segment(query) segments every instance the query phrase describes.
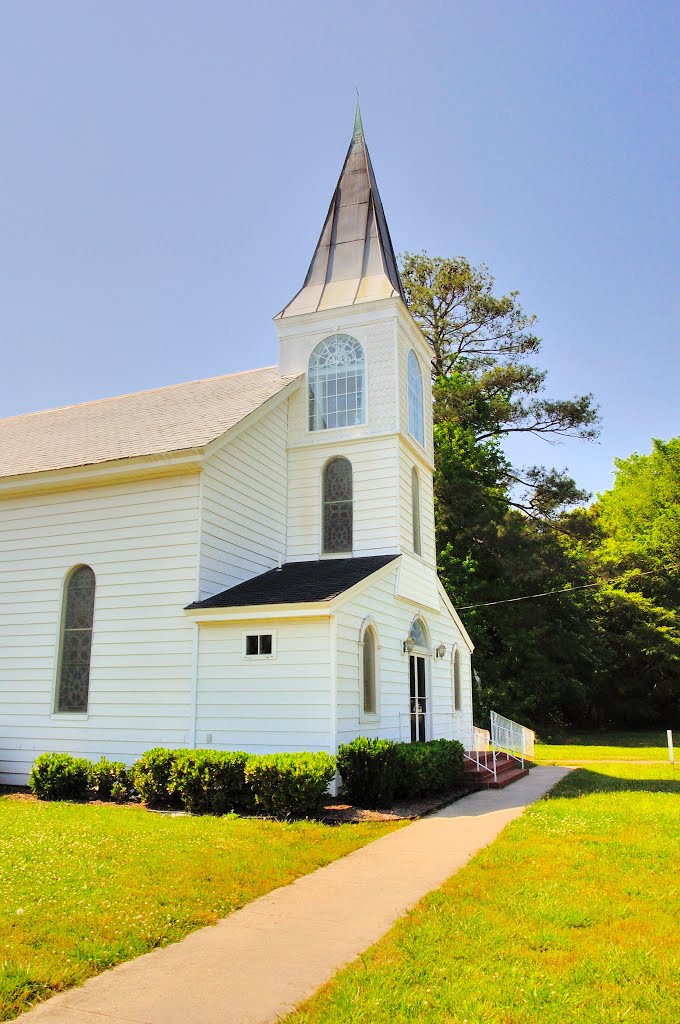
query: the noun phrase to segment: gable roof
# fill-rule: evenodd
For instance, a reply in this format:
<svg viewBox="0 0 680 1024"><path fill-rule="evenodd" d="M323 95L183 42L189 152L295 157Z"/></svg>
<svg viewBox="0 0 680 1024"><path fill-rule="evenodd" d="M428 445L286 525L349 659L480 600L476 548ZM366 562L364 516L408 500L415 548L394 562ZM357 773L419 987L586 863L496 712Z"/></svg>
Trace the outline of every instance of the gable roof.
<svg viewBox="0 0 680 1024"><path fill-rule="evenodd" d="M296 376L280 377L276 367L265 368L179 384L91 402L17 416L0 420L0 477L77 467L117 460L202 448L285 388Z"/></svg>
<svg viewBox="0 0 680 1024"><path fill-rule="evenodd" d="M405 297L397 267L397 263L367 146L357 102L354 132L326 219L302 288L275 319L395 296Z"/></svg>
<svg viewBox="0 0 680 1024"><path fill-rule="evenodd" d="M224 608L263 605L290 604L330 601L399 557L396 553L384 555L290 562L233 587L205 600L189 604L188 609Z"/></svg>

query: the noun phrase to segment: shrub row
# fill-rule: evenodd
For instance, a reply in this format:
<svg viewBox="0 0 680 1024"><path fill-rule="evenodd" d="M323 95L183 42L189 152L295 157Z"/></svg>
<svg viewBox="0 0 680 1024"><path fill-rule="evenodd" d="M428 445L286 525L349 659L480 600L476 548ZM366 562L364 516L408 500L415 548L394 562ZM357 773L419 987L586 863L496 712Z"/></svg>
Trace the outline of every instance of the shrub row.
<svg viewBox="0 0 680 1024"><path fill-rule="evenodd" d="M263 755L206 750L154 748L141 756L129 770L123 763L102 758L97 762L58 753L39 755L33 766L28 783L39 798L48 800L97 798L122 802L138 798L155 807L182 807L191 813L259 813L276 817L302 817L316 814L323 805L324 797L337 768L343 780L343 793L354 804L367 807L387 806L395 799L418 798L449 791L462 776L463 748L459 742L444 739L422 743L402 743L361 737L339 748L337 759L325 753L286 753Z"/></svg>
<svg viewBox="0 0 680 1024"><path fill-rule="evenodd" d="M96 764L86 759L60 753L47 753L39 756L34 762L29 780L32 791L41 799L51 800L68 799L84 799L91 797L119 802L127 801L133 796L134 788L130 772L123 762L112 762L103 756Z"/></svg>
<svg viewBox="0 0 680 1024"><path fill-rule="evenodd" d="M120 801L138 798L155 807L182 807L193 813L258 813L279 817L302 817L318 813L335 772L335 758L325 753L286 753L257 756L240 752L155 748L142 755L129 770L121 762L111 762L104 758L95 764L85 759L57 753L40 755L34 763L28 783L37 797L48 800L95 798Z"/></svg>
<svg viewBox="0 0 680 1024"><path fill-rule="evenodd" d="M449 792L463 775L464 747L457 741L442 739L427 742L403 743L360 737L350 743L339 747L336 765L343 781L343 792L352 804L367 807L387 807L393 800L419 798Z"/></svg>

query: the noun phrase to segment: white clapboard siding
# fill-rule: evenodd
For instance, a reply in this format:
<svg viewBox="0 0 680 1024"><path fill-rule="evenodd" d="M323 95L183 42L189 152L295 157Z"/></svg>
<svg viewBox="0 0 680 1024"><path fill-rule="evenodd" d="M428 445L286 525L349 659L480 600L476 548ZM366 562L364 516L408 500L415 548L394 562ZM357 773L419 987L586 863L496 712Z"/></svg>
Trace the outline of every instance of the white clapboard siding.
<svg viewBox="0 0 680 1024"><path fill-rule="evenodd" d="M185 745L188 739L191 681L192 628L182 609L196 597L199 530L198 526L199 484L195 474L32 496L14 497L0 500L0 782L24 783L35 756L44 751L64 751L96 758L102 755L130 761L154 744ZM78 564L89 564L97 576L89 706L87 719L52 714L64 578Z"/></svg>
<svg viewBox="0 0 680 1024"><path fill-rule="evenodd" d="M241 623L202 627L200 631L197 706L197 745L226 749L241 749L255 753L295 750L329 750L331 737L330 694L331 669L329 619L307 619L273 622L259 621L251 626ZM243 634L250 632L265 633L270 631L276 633L276 657L249 660L243 657Z"/></svg>
<svg viewBox="0 0 680 1024"><path fill-rule="evenodd" d="M338 743L347 742L359 735L408 740L409 682L409 663L402 647L418 608L395 597L397 569L365 588L338 610L337 719ZM445 659L428 658L428 692L433 730L436 735L461 739L466 745L470 742L472 719L472 699L469 652L463 643L459 629L447 609L441 603L438 611L423 609L422 616L429 631L433 649L442 642L447 648ZM369 618L378 633L378 715L364 716L361 677L361 633L363 625ZM452 653L455 645L461 647L462 683L462 707L460 715L454 714L453 697Z"/></svg>
<svg viewBox="0 0 680 1024"><path fill-rule="evenodd" d="M434 567L436 563L433 480L429 467L415 456L402 440L400 446L400 486L399 496L400 536L401 550L413 553L413 527L412 472L413 468L417 469L420 488L420 519L422 560L429 566Z"/></svg>
<svg viewBox="0 0 680 1024"><path fill-rule="evenodd" d="M281 334L281 372L307 372L310 357L317 344L327 337L337 333L347 333L356 339L363 347L366 366L366 423L357 426L333 429L332 433L338 441L350 440L375 434L396 433L398 426L395 363L395 353L397 322L394 309L373 313L373 321L365 312L356 310L347 310L340 326L334 316L323 325L317 324L314 329L301 335L288 336L288 325L281 321L275 323ZM324 443L324 431L309 431L308 388L302 387L291 397L289 442L291 446Z"/></svg>
<svg viewBox="0 0 680 1024"><path fill-rule="evenodd" d="M200 597L208 597L275 567L285 556L286 532L287 453L287 404L285 400L277 405L246 431L235 437L211 456L206 462L203 473L201 502L202 516L200 564Z"/></svg>
<svg viewBox="0 0 680 1024"><path fill-rule="evenodd" d="M440 606L440 601L437 577L434 569L425 565L422 560L411 554L402 554L400 569L397 584L397 592L398 596L422 606L429 611L438 610Z"/></svg>
<svg viewBox="0 0 680 1024"><path fill-rule="evenodd" d="M408 354L411 349L416 353L419 361L423 386L424 435L425 444L424 454L431 464L434 458L433 443L433 423L431 370L430 353L427 343L419 331L407 332L400 323L398 335L398 368L399 418L401 433L408 437Z"/></svg>
<svg viewBox="0 0 680 1024"><path fill-rule="evenodd" d="M288 522L288 560L319 558L321 553L322 481L323 467L330 458L341 455L349 459L353 470L354 513L353 520L353 555L358 556L397 551L399 546L398 491L399 468L397 438L368 438L337 443L328 439L326 444L291 449L289 453Z"/></svg>

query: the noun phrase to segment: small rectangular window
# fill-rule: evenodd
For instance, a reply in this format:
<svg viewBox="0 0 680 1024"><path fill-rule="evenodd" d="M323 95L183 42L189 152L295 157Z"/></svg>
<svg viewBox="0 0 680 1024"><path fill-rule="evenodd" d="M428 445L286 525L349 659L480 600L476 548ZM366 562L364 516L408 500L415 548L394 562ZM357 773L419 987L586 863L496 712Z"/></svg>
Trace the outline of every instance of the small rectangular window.
<svg viewBox="0 0 680 1024"><path fill-rule="evenodd" d="M272 657L274 654L274 645L273 634L268 633L266 634L248 634L245 636L244 649L244 656L249 658L252 657Z"/></svg>

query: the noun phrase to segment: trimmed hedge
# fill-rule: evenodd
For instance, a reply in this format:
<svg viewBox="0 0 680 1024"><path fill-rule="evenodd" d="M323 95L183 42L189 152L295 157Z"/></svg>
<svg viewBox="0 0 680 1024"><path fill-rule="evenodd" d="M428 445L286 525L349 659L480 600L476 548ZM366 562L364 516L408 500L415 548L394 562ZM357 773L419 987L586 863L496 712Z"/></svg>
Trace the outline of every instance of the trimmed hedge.
<svg viewBox="0 0 680 1024"><path fill-rule="evenodd" d="M35 760L29 781L34 794L42 799L85 799L92 795L104 800L123 801L138 797L154 807L182 807L193 813L260 813L283 818L310 816L320 811L336 769L335 758L326 753L288 753L257 756L244 753L207 750L153 748L142 755L129 770L122 762L112 762L103 756L97 764L65 754L43 754Z"/></svg>
<svg viewBox="0 0 680 1024"><path fill-rule="evenodd" d="M188 749L172 749L156 747L144 753L133 765L131 769L131 774L134 785L143 800L151 806L170 806L181 807L181 801L178 794L170 791L170 779L172 771L177 761L186 754L195 752Z"/></svg>
<svg viewBox="0 0 680 1024"><path fill-rule="evenodd" d="M228 752L209 750L193 750L185 752L172 763L169 774L168 791L179 799L186 810L192 813L207 813L220 815L230 812L252 812L254 808L254 798L246 783L245 770L250 755L242 752Z"/></svg>
<svg viewBox="0 0 680 1024"><path fill-rule="evenodd" d="M123 762L112 762L103 756L98 762L91 766L91 785L94 793L100 800L111 800L117 802L126 802L133 798L134 788L130 772Z"/></svg>
<svg viewBox="0 0 680 1024"><path fill-rule="evenodd" d="M38 756L33 764L29 778L29 784L34 794L42 800L79 800L86 799L90 793L93 765L89 760L61 753L46 753Z"/></svg>
<svg viewBox="0 0 680 1024"><path fill-rule="evenodd" d="M337 758L337 766L343 782L343 792L351 803L361 806L372 807L383 807L389 805L395 797L397 786L397 744L387 740L359 737L350 743L339 747Z"/></svg>
<svg viewBox="0 0 680 1024"><path fill-rule="evenodd" d="M350 743L340 746L338 753L338 767L343 783L343 792L353 804L369 807L387 806L394 798L409 799L420 798L449 791L462 776L464 748L458 741L443 739L417 743L403 743L360 737Z"/></svg>
<svg viewBox="0 0 680 1024"><path fill-rule="evenodd" d="M444 739L425 742L397 744L397 779L396 796L403 798L419 798L447 792L459 781L463 773L464 748L458 741Z"/></svg>
<svg viewBox="0 0 680 1024"><path fill-rule="evenodd" d="M249 757L245 771L246 780L253 794L258 810L273 817L303 817L316 814L322 808L327 789L335 774L336 759L325 752L283 753Z"/></svg>

